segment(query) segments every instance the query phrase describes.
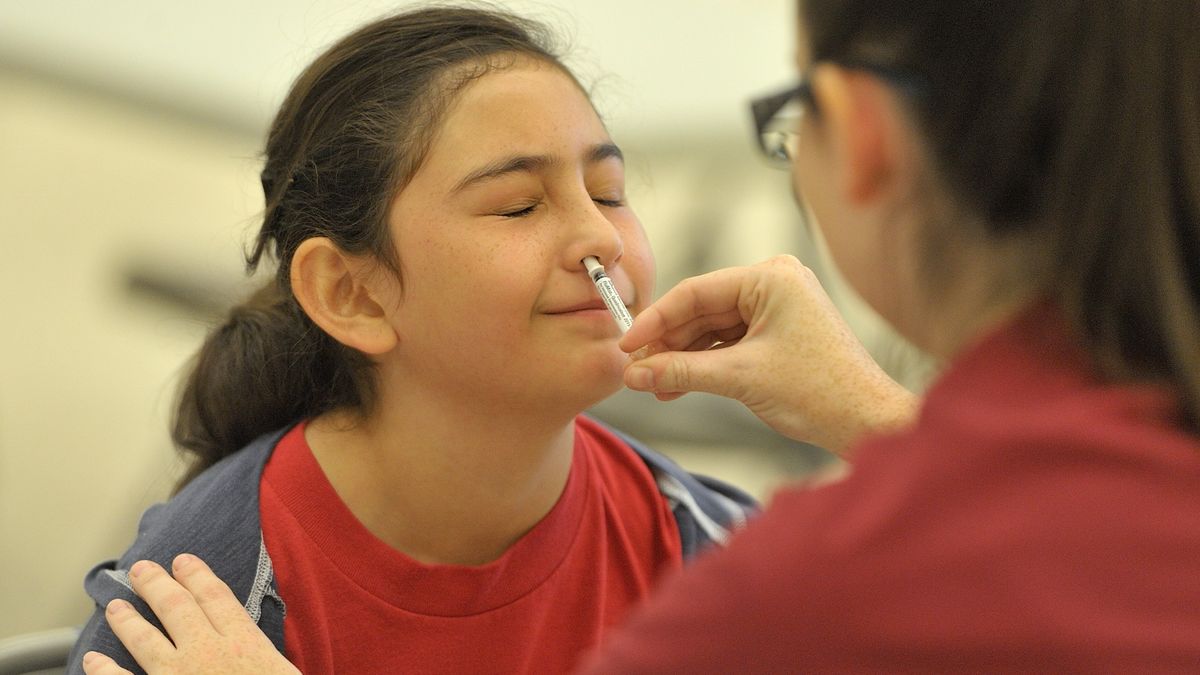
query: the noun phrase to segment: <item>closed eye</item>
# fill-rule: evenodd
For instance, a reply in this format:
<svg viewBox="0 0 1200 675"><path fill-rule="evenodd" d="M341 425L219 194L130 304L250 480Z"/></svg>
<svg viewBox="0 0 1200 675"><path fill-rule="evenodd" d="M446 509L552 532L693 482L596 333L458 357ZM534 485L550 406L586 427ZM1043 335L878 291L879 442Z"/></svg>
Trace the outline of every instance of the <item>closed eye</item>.
<svg viewBox="0 0 1200 675"><path fill-rule="evenodd" d="M602 206L612 208L617 208L625 205L625 201L622 199L609 199L593 198L594 202Z"/></svg>
<svg viewBox="0 0 1200 675"><path fill-rule="evenodd" d="M506 218L520 218L529 215L535 211L538 205L535 203L518 210L498 213L497 215Z"/></svg>

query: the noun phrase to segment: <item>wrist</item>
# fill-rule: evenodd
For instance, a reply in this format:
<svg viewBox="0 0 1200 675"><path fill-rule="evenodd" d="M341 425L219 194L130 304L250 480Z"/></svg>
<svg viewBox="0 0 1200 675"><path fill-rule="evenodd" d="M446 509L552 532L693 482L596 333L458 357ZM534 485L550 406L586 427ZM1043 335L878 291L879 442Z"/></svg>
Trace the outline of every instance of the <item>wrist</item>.
<svg viewBox="0 0 1200 675"><path fill-rule="evenodd" d="M845 426L847 433L836 447L829 449L844 459L850 459L855 448L862 439L872 436L897 432L911 426L916 420L920 407L922 398L906 389L881 373L881 381L874 383L859 406L852 406L853 420Z"/></svg>

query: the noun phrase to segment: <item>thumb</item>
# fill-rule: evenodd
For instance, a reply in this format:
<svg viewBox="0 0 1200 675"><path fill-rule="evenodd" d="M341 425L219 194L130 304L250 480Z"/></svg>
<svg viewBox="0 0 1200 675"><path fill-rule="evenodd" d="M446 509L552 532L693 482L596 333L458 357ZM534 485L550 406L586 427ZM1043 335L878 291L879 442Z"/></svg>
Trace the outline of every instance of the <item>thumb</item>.
<svg viewBox="0 0 1200 675"><path fill-rule="evenodd" d="M653 392L661 398L665 395L692 392L704 392L738 399L742 383L738 381L737 374L740 370L735 360L737 349L715 349L695 352L679 351L663 352L629 364L624 373L625 385L633 390Z"/></svg>

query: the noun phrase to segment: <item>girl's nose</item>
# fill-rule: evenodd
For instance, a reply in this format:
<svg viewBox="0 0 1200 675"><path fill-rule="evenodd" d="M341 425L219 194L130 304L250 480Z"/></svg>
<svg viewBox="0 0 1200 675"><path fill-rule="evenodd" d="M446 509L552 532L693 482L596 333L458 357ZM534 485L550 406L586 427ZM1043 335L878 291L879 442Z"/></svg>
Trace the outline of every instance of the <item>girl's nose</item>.
<svg viewBox="0 0 1200 675"><path fill-rule="evenodd" d="M571 223L564 229L570 238L565 251L564 264L573 270L583 270L582 259L588 256L595 256L603 266L607 267L619 262L623 253L623 241L620 232L614 223L604 214L602 209L589 198L586 207L582 207L571 218Z"/></svg>

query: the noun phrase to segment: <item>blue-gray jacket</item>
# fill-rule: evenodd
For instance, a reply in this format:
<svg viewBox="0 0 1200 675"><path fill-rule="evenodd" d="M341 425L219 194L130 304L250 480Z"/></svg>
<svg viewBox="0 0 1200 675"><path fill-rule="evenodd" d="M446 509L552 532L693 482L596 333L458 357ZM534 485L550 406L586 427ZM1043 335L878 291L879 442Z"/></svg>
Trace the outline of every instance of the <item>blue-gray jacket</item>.
<svg viewBox="0 0 1200 675"><path fill-rule="evenodd" d="M280 438L286 433L287 428L261 437L202 473L169 501L152 506L143 514L135 541L120 559L96 565L85 577L85 589L98 606L85 627L70 657L69 673L82 673L81 658L89 649L105 653L132 672L143 672L109 627L102 608L118 597L129 601L161 629L148 606L133 593L128 574L129 567L138 560L150 559L169 569L174 556L184 552L197 554L228 584L253 619L279 649L284 650L283 620L286 606L276 590L271 561L263 542L259 512L259 487L264 466ZM753 499L740 490L713 478L689 474L671 460L621 432L612 429L645 461L676 518L685 561L712 545L724 545L732 530L739 528L758 507Z"/></svg>

